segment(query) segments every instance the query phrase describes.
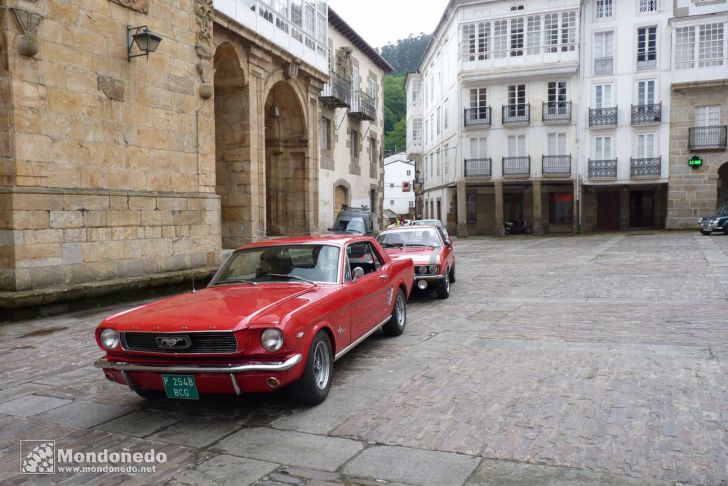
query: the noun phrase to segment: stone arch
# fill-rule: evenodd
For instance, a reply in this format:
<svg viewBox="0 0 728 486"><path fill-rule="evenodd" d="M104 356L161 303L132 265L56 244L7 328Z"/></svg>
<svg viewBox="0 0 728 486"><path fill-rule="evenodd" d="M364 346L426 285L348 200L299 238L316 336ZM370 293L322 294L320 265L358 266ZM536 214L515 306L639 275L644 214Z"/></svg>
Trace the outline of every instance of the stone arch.
<svg viewBox="0 0 728 486"><path fill-rule="evenodd" d="M281 84L285 84L295 95L300 109L303 114L304 130L308 128L308 116L306 108L306 93L304 89L302 89L300 80L289 80L283 70L278 70L270 74L265 83L263 90L264 95L262 99L268 100L273 89L280 86Z"/></svg>
<svg viewBox="0 0 728 486"><path fill-rule="evenodd" d="M307 232L311 210L309 206L309 144L305 106L299 94L291 83L281 79L268 90L263 107L265 123L265 173L266 231L269 236L303 234Z"/></svg>
<svg viewBox="0 0 728 486"><path fill-rule="evenodd" d="M250 107L247 81L238 55L231 43L223 42L217 46L214 57L214 87L216 174L216 192L221 198L221 223L223 248L235 248L252 240L253 232L251 202L251 190Z"/></svg>
<svg viewBox="0 0 728 486"><path fill-rule="evenodd" d="M351 185L344 179L338 179L333 185L333 212L334 220L344 206L351 206Z"/></svg>

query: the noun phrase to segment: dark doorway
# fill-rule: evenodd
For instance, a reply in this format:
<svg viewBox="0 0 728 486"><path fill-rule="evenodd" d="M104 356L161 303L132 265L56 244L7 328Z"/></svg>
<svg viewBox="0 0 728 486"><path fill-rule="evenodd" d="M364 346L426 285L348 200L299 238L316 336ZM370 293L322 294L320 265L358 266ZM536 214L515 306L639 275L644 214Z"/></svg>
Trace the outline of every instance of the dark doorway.
<svg viewBox="0 0 728 486"><path fill-rule="evenodd" d="M650 228L654 226L654 191L634 191L630 193L630 227L635 228Z"/></svg>
<svg viewBox="0 0 728 486"><path fill-rule="evenodd" d="M718 170L718 176L719 176L717 192L717 202L716 207L720 207L723 203L728 203L728 163L724 163Z"/></svg>
<svg viewBox="0 0 728 486"><path fill-rule="evenodd" d="M620 192L610 191L606 192L597 192L597 229L601 231L614 231L619 229L620 205Z"/></svg>
<svg viewBox="0 0 728 486"><path fill-rule="evenodd" d="M503 195L504 203L503 207L504 209L504 221L514 222L524 217L523 204L523 193L510 193Z"/></svg>
<svg viewBox="0 0 728 486"><path fill-rule="evenodd" d="M438 198L436 202L437 214L437 218L441 223L442 221L442 213L441 200L439 199Z"/></svg>

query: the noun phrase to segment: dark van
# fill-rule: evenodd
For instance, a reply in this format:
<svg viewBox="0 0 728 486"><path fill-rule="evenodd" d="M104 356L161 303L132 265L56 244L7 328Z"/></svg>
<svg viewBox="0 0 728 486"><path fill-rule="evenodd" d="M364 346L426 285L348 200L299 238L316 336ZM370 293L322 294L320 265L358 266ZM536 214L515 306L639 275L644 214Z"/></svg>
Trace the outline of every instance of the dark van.
<svg viewBox="0 0 728 486"><path fill-rule="evenodd" d="M371 212L368 208L347 208L341 210L338 215L334 224L329 230L336 233L360 234L365 235L372 235L374 232L373 216Z"/></svg>

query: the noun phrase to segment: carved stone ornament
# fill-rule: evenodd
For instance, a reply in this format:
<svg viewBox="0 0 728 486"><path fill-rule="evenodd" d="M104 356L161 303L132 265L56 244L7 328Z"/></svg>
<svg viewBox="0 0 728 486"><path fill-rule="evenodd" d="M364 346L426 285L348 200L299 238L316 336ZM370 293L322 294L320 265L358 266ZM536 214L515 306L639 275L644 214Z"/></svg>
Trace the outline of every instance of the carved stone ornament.
<svg viewBox="0 0 728 486"><path fill-rule="evenodd" d="M24 56L29 57L33 57L39 52L39 42L37 36L37 29L43 17L38 13L16 7L11 10L13 10L23 33L18 37L16 45L19 53Z"/></svg>
<svg viewBox="0 0 728 486"><path fill-rule="evenodd" d="M348 47L340 47L336 52L336 65L335 67L336 73L340 75L346 79L351 79L353 70L352 65L352 58L351 60L352 49Z"/></svg>
<svg viewBox="0 0 728 486"><path fill-rule="evenodd" d="M149 9L149 0L110 0L112 2L136 11L147 14Z"/></svg>
<svg viewBox="0 0 728 486"><path fill-rule="evenodd" d="M203 59L212 59L212 53L211 47L212 41L213 5L213 0L195 0L195 8L196 21L198 26L198 30L196 34L196 44L195 48L198 56Z"/></svg>
<svg viewBox="0 0 728 486"><path fill-rule="evenodd" d="M290 79L297 79L299 74L299 64L295 63L289 63L286 72L287 77Z"/></svg>

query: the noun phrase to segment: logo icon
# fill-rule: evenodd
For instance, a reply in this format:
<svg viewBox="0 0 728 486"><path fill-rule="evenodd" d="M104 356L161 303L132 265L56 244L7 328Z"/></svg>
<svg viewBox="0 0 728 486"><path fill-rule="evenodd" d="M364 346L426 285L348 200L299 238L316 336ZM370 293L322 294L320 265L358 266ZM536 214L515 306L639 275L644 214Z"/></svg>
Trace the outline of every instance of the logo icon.
<svg viewBox="0 0 728 486"><path fill-rule="evenodd" d="M55 474L55 441L45 440L20 440L20 474Z"/></svg>
<svg viewBox="0 0 728 486"><path fill-rule="evenodd" d="M189 336L183 335L178 336L172 336L156 337L156 341L157 345L160 349L179 350L188 349L191 345L191 341Z"/></svg>

